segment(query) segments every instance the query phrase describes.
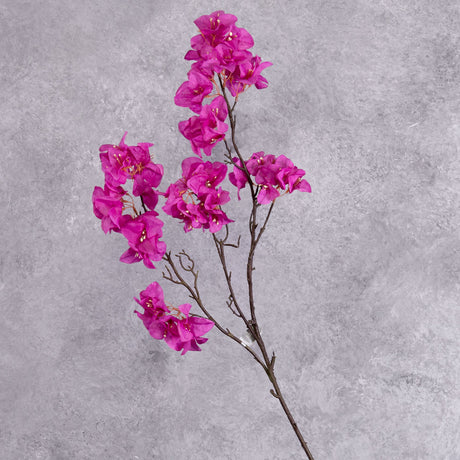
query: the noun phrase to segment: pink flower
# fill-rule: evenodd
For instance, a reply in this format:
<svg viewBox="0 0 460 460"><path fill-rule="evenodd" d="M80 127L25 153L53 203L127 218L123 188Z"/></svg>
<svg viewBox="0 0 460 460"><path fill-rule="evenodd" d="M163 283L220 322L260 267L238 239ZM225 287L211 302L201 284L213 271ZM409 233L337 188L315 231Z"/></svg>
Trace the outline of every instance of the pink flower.
<svg viewBox="0 0 460 460"><path fill-rule="evenodd" d="M227 172L227 167L225 164L218 162L204 162L202 161L193 163L193 167L187 169L187 158L185 161L186 166L183 177L186 179L188 188L200 198L206 195L219 184L224 180Z"/></svg>
<svg viewBox="0 0 460 460"><path fill-rule="evenodd" d="M229 173L229 179L232 184L237 187L237 192L238 198L240 201L240 190L245 187L248 180L245 171L241 169L242 165L241 161L236 157L232 159L235 164L233 172Z"/></svg>
<svg viewBox="0 0 460 460"><path fill-rule="evenodd" d="M159 215L154 211L149 211L134 218L130 216L123 216L120 222L121 233L127 238L130 248L121 256L120 261L127 263L134 263L142 261L147 268L155 268L152 262L161 260L166 251L166 244L159 240L162 235L162 230L163 222L155 216Z"/></svg>
<svg viewBox="0 0 460 460"><path fill-rule="evenodd" d="M185 233L195 228L209 229L211 233L217 232L222 226L232 222L220 207L229 201L229 193L221 188L216 189L225 177L227 170L226 164L216 162L204 162L200 159L191 156L182 162L183 177L170 185L164 194L167 200L162 209L165 213L183 221Z"/></svg>
<svg viewBox="0 0 460 460"><path fill-rule="evenodd" d="M172 318L169 310L165 304L161 287L156 281L148 286L145 290L140 293L140 300L136 298L134 300L145 309L143 314L135 310L135 312L142 321L152 337L158 340L162 340L164 338L166 329L168 328L166 323Z"/></svg>
<svg viewBox="0 0 460 460"><path fill-rule="evenodd" d="M254 56L248 51L254 44L253 38L246 29L235 26L237 20L235 16L227 14L220 10L200 17L195 22L201 33L191 38L191 50L186 54L185 59L197 61L191 68L204 75L211 81L214 72L222 75L226 86L234 97L241 93L248 87L254 85L258 90L267 87L269 82L260 74L265 68L272 65L270 62L261 62L260 56ZM181 87L181 91L188 90L189 84ZM199 107L194 105L193 111L199 112ZM187 103L183 101L180 105ZM198 102L202 104L202 99Z"/></svg>
<svg viewBox="0 0 460 460"><path fill-rule="evenodd" d="M192 69L188 74L189 80L181 85L177 91L174 100L176 105L189 108L196 113L200 113L202 106L202 102L205 96L211 93L213 89L213 85L210 81L208 77L197 71Z"/></svg>
<svg viewBox="0 0 460 460"><path fill-rule="evenodd" d="M254 45L253 37L244 29L234 25L237 20L236 16L226 14L222 11L217 11L208 15L202 16L194 22L200 30L200 34L191 39L191 46L198 56L190 52L186 54L186 59L206 59L213 49L220 44L226 44L237 50L247 50Z"/></svg>
<svg viewBox="0 0 460 460"><path fill-rule="evenodd" d="M158 340L164 339L168 346L173 349L178 351L182 350L182 355L189 351L200 351L198 344L204 343L209 339L201 337L206 333L214 326L213 322L205 318L196 316L188 316L192 305L186 304L170 310L165 304L161 287L156 281L148 286L145 290L140 293L140 299L135 298L136 302L143 307L144 313L134 310L152 337Z"/></svg>
<svg viewBox="0 0 460 460"><path fill-rule="evenodd" d="M194 116L187 120L179 123L179 130L191 143L193 152L201 158L201 149L209 157L216 143L224 139L228 126L224 121L228 114L227 106L225 100L222 96L218 96L208 105L202 107L199 116Z"/></svg>
<svg viewBox="0 0 460 460"><path fill-rule="evenodd" d="M121 140L119 145L115 145L105 144L100 146L100 158L104 174L105 172L106 182L113 184L115 186L120 185L125 183L129 175L129 169L131 166L131 159L128 151L128 147L124 141L128 132L125 132Z"/></svg>
<svg viewBox="0 0 460 460"><path fill-rule="evenodd" d="M218 45L210 51L206 59L197 61L196 63L192 64L192 69L196 68L201 70L201 72L207 75L210 73L212 78L214 72L216 73L220 73L224 71L233 72L238 64L239 63L251 58L252 54L248 51L244 50L236 50L226 43Z"/></svg>
<svg viewBox="0 0 460 460"><path fill-rule="evenodd" d="M134 196L140 196L151 190L154 187L158 187L161 182L163 175L163 166L159 164L155 164L150 161L146 164L140 167L140 165L137 173L133 175L133 192Z"/></svg>
<svg viewBox="0 0 460 460"><path fill-rule="evenodd" d="M268 86L268 82L261 74L262 70L272 65L272 63L267 61L262 63L260 56L254 56L241 62L236 66L235 71L226 73L227 77L226 86L234 97L245 90L248 86L255 85L257 89L262 89Z"/></svg>
<svg viewBox="0 0 460 460"><path fill-rule="evenodd" d="M133 191L134 196L140 196L152 187L157 187L161 181L163 174L163 166L153 163L150 156L149 149L154 144L150 143L140 143L136 146L127 146L124 141L128 132L125 132L119 145L102 145L100 148L100 157L103 171L105 172L106 183L115 186L121 185L125 183L127 179L132 179L135 181Z"/></svg>
<svg viewBox="0 0 460 460"><path fill-rule="evenodd" d="M93 197L93 202L96 215L100 218L105 215L103 223L104 231L109 231L109 225L107 205L113 206L110 216L113 224L110 229L116 231L119 227L117 219L121 216L120 207L114 197L118 197L119 190L123 190L123 194L128 194L119 186L129 179L133 180L133 195L141 197L143 205L153 211L158 201L158 193L154 190L161 182L163 175L163 166L152 161L149 150L153 143L140 143L135 146L129 146L125 143L126 131L118 145L105 144L100 147L100 155L102 167L105 174L105 193L98 188ZM134 214L138 215L132 196L127 200L120 199L126 206L121 209L124 210L129 208L133 210Z"/></svg>
<svg viewBox="0 0 460 460"><path fill-rule="evenodd" d="M288 158L283 155L281 155L277 158L276 162L278 169L276 176L277 183L284 189L287 184L288 188L290 194L295 190L303 191L307 192L311 192L311 187L309 183L301 177L305 176L305 171L296 167Z"/></svg>
<svg viewBox="0 0 460 460"><path fill-rule="evenodd" d="M120 232L119 222L122 215L123 207L122 199L126 192L121 186L112 187L106 183L104 189L95 186L92 197L94 215L101 220L101 225L103 230L106 234L112 231Z"/></svg>
<svg viewBox="0 0 460 460"><path fill-rule="evenodd" d="M263 152L255 152L245 163L248 172L254 179L253 183L259 188L257 199L260 204L267 204L274 201L282 192L287 193L291 193L295 190L306 192L311 192L310 184L303 178L305 171L298 168L288 158L283 155L276 157L273 155L267 155ZM233 172L229 174L229 180L238 190L238 198L240 199L239 190L244 188L247 182L247 177L244 171L241 170L241 161L237 158L232 158L235 164Z"/></svg>
<svg viewBox="0 0 460 460"><path fill-rule="evenodd" d="M257 197L258 202L261 204L267 204L273 201L278 197L280 196L280 194L278 190L272 186L270 185L262 185Z"/></svg>
<svg viewBox="0 0 460 460"><path fill-rule="evenodd" d="M198 344L204 343L209 339L201 337L210 330L215 325L212 321L206 318L201 317L189 316L189 312L191 308L191 304L183 304L177 308L184 317L178 321L177 326L179 340L175 341L174 345L176 350L182 350L182 355L191 350L194 351L199 351L201 350Z"/></svg>
<svg viewBox="0 0 460 460"><path fill-rule="evenodd" d="M220 10L207 15L201 16L193 22L199 29L202 37L212 46L222 42L232 30L232 27L237 20L237 17L233 15L224 13L224 11Z"/></svg>

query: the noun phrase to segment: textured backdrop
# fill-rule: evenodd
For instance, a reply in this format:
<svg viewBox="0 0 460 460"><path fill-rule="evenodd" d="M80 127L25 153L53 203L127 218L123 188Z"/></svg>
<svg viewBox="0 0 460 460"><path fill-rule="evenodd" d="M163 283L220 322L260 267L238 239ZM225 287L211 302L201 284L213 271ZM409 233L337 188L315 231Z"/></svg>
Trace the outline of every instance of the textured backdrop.
<svg viewBox="0 0 460 460"><path fill-rule="evenodd" d="M134 313L134 297L153 280L161 281L161 272L117 262L127 243L118 235L105 236L91 210L92 187L103 184L98 155L99 144L118 142L126 129L129 144L152 140L155 159L165 165L165 184L179 177L181 159L192 154L188 142L177 132L177 123L191 116L189 110L173 105L174 92L185 79L190 64L182 59L196 30L192 20L218 9L235 14L255 39L254 52L275 64L264 71L270 88L245 92L238 106L238 141L245 154L261 150L271 154L285 154L306 171L314 192L280 199L255 259L257 311L268 346L276 350L279 383L317 460L459 460L459 279L460 13L458 1L344 0L274 2L256 1L46 1L0 0L0 18L1 233L0 438L1 459L302 459L297 440L269 387L265 374L245 351L213 329L202 352L182 356L150 337ZM199 264L203 296L211 311L238 334L243 332L224 306L223 282L209 234L197 231L184 235L179 224L166 218L166 241L173 252L188 246ZM243 256L234 251L231 260L236 279L244 289ZM176 305L187 301L186 293L163 282L167 298ZM236 202L229 207L229 216L244 220L247 211Z"/></svg>

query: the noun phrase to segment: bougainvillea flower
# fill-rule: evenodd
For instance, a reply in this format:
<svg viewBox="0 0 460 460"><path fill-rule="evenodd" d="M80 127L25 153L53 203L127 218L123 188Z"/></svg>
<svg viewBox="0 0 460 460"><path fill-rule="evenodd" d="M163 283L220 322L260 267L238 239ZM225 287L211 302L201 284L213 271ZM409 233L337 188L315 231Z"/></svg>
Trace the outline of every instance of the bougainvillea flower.
<svg viewBox="0 0 460 460"><path fill-rule="evenodd" d="M165 213L184 222L184 231L188 232L195 228L209 229L213 233L221 229L225 225L233 221L229 219L221 208L222 205L228 202L230 198L229 193L221 188L216 188L225 177L227 170L227 166L219 162L205 162L200 158L190 157L182 161L183 177L169 186L165 193L166 202L162 209Z"/></svg>
<svg viewBox="0 0 460 460"><path fill-rule="evenodd" d="M227 106L225 100L222 96L218 96L208 105L203 106L199 116L194 116L187 120L179 122L179 131L190 141L193 152L201 158L201 149L209 157L216 143L223 140L228 129L228 125L224 121L228 114Z"/></svg>
<svg viewBox="0 0 460 460"><path fill-rule="evenodd" d="M208 145L209 153L204 149L206 155L210 155L215 143L223 139L228 128L228 125L224 121L226 120L228 113L227 105L223 96L218 96L208 105L202 107L200 114L200 118L202 122L203 139Z"/></svg>
<svg viewBox="0 0 460 460"><path fill-rule="evenodd" d="M134 299L145 311L142 313L136 310L134 311L141 320L152 337L158 340L164 339L168 346L173 349L178 351L182 350L182 355L189 351L200 351L198 344L204 343L209 339L202 337L215 325L211 320L201 317L189 314L191 308L191 304L185 304L175 308L169 308L164 301L163 291L160 285L156 282L149 285L145 290L140 293L140 299Z"/></svg>
<svg viewBox="0 0 460 460"><path fill-rule="evenodd" d="M132 165L134 169L130 173L135 174L139 172L138 170L144 167L152 161L150 156L149 149L155 144L151 143L139 143L135 146L129 146L128 151L132 159Z"/></svg>
<svg viewBox="0 0 460 460"><path fill-rule="evenodd" d="M240 199L240 190L245 187L248 181L247 176L245 172L242 168L242 164L238 157L234 157L232 160L235 164L233 172L229 173L228 177L231 183L237 188L237 193L239 201Z"/></svg>
<svg viewBox="0 0 460 460"><path fill-rule="evenodd" d="M195 351L199 351L201 350L198 344L204 343L209 339L201 337L208 332L214 325L213 321L202 317L189 316L189 312L191 308L191 304L183 304L178 307L178 309L185 317L181 319L177 322L177 328L180 342L176 342L175 346L182 350L182 355L191 350Z"/></svg>
<svg viewBox="0 0 460 460"><path fill-rule="evenodd" d="M163 339L166 327L165 323L171 318L170 312L164 302L163 292L160 286L156 281L148 286L145 290L140 293L140 299L134 298L137 303L143 307L144 313L135 310L135 312L142 321L152 337L158 340Z"/></svg>
<svg viewBox="0 0 460 460"><path fill-rule="evenodd" d="M202 103L205 96L210 94L213 89L213 85L208 77L197 71L192 69L188 74L188 81L182 84L177 91L174 100L176 105L189 108L196 113L200 113L202 107Z"/></svg>
<svg viewBox="0 0 460 460"><path fill-rule="evenodd" d="M106 234L112 231L120 232L119 222L122 215L123 207L122 199L126 192L121 186L112 187L106 183L104 189L95 186L92 197L94 215L101 220L101 225L103 230Z"/></svg>
<svg viewBox="0 0 460 460"><path fill-rule="evenodd" d="M301 177L305 176L305 171L296 167L288 158L281 154L276 160L276 166L278 167L278 171L276 174L276 178L277 182L284 190L287 185L289 193L291 193L296 190L307 192L311 192L311 187L309 183Z"/></svg>
<svg viewBox="0 0 460 460"><path fill-rule="evenodd" d="M258 89L262 89L268 86L268 81L260 74L264 69L272 65L272 63L267 61L262 63L260 56L254 56L250 58L238 63L234 71L230 72L226 72L227 79L226 82L226 86L234 97L245 90L249 86L254 85Z"/></svg>
<svg viewBox="0 0 460 460"><path fill-rule="evenodd" d="M154 144L150 143L140 143L135 146L127 146L124 141L128 132L125 132L119 145L102 145L100 148L100 157L103 171L105 174L106 183L115 186L121 185L125 183L127 179L135 179L133 195L138 196L149 188L158 186L163 175L163 170L162 166L153 163L150 156L149 149Z"/></svg>
<svg viewBox="0 0 460 460"><path fill-rule="evenodd" d="M227 172L227 167L225 164L218 162L211 162L207 162L195 163L195 167L186 175L184 170L184 177L187 182L187 187L195 193L200 199L200 197L209 193L210 189L215 189L217 185L223 181Z"/></svg>
<svg viewBox="0 0 460 460"><path fill-rule="evenodd" d="M268 81L260 74L264 69L273 64L269 62L263 62L259 56L254 56L249 50L254 44L253 38L248 31L235 25L237 18L220 10L208 15L201 16L195 22L201 33L191 38L191 49L185 55L186 60L196 61L192 66L193 78L199 78L206 86L211 81L215 82L214 73L218 74L223 80L223 84L230 92L234 98L253 85L258 89L262 89L268 86ZM178 89L176 104L189 107L198 114L203 100L204 85L194 82L186 82ZM213 91L208 85L205 91Z"/></svg>
<svg viewBox="0 0 460 460"><path fill-rule="evenodd" d="M144 290L139 295L140 299L135 298L136 302L144 308L160 308L164 311L169 311L166 306L164 299L164 294L162 289L158 282L153 282Z"/></svg>
<svg viewBox="0 0 460 460"><path fill-rule="evenodd" d="M260 190L257 196L257 199L260 204L267 204L273 201L278 197L281 195L277 189L270 185L262 185Z"/></svg>
<svg viewBox="0 0 460 460"><path fill-rule="evenodd" d="M120 223L121 233L127 238L130 248L121 256L120 260L125 263L134 263L142 261L147 268L155 268L152 262L161 260L166 251L166 244L159 240L162 235L162 230L163 222L155 216L159 215L153 211L149 211L134 218L130 216L122 216Z"/></svg>
<svg viewBox="0 0 460 460"><path fill-rule="evenodd" d="M253 184L259 187L257 198L259 204L267 204L274 201L282 192L291 193L295 190L306 192L311 192L310 184L303 178L305 171L298 168L288 158L283 155L276 157L273 155L267 155L263 151L252 154L245 164L248 172L253 179ZM247 177L245 173L241 168L241 161L237 158L232 158L235 164L233 172L229 174L229 180L238 190L238 198L240 199L240 190L245 187L247 181Z"/></svg>
<svg viewBox="0 0 460 460"><path fill-rule="evenodd" d="M202 124L199 116L193 116L187 120L179 122L178 126L179 130L184 137L190 141L193 152L201 158L201 149L206 146L203 139Z"/></svg>
<svg viewBox="0 0 460 460"><path fill-rule="evenodd" d="M163 175L163 166L159 164L156 164L151 161L141 167L139 166L139 171L133 175L134 184L133 182L133 196L139 196L149 191L154 187L158 187L161 182Z"/></svg>
<svg viewBox="0 0 460 460"><path fill-rule="evenodd" d="M263 152L258 152L253 154L246 164L248 170L250 174L254 176L255 182L260 185L276 185L276 181L275 177L277 169L276 164L275 166L276 158L274 155L267 155Z"/></svg>
<svg viewBox="0 0 460 460"><path fill-rule="evenodd" d="M157 190L150 189L140 195L144 204L150 211L154 211L155 208L158 202L158 198L159 192L155 191ZM157 215L159 214L155 212L156 216Z"/></svg>
<svg viewBox="0 0 460 460"><path fill-rule="evenodd" d="M226 71L225 74L232 74L239 64L251 59L252 55L249 51L243 50L237 50L225 43L217 46L207 60L210 64L204 64L203 67L211 67L214 72L219 73Z"/></svg>
<svg viewBox="0 0 460 460"><path fill-rule="evenodd" d="M212 45L216 44L224 40L237 20L237 17L231 14L226 14L224 11L220 10L207 15L199 16L194 22L200 31L202 36Z"/></svg>
<svg viewBox="0 0 460 460"><path fill-rule="evenodd" d="M199 17L195 22L201 33L191 38L192 51L190 51L186 54L185 59L190 60L204 60L209 58L212 53L212 50L218 45L226 41L234 28L234 24L237 20L237 17L230 14L226 14L222 11L217 11L211 14Z"/></svg>
<svg viewBox="0 0 460 460"><path fill-rule="evenodd" d="M131 161L127 146L124 141L128 132L125 132L121 140L119 145L115 145L105 144L100 147L100 157L102 168L106 178L106 182L113 184L115 186L124 184L129 176L129 169L131 165Z"/></svg>

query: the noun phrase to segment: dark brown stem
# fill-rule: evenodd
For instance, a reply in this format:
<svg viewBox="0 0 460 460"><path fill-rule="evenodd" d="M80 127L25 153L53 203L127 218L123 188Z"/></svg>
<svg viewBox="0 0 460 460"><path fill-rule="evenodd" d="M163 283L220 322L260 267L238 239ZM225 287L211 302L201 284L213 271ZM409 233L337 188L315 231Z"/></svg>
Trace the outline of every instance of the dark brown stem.
<svg viewBox="0 0 460 460"><path fill-rule="evenodd" d="M275 391L271 390L271 394L277 399L278 399L299 441L309 460L314 460L314 459L291 413L285 401L278 384L273 370L273 366L270 366L268 372L269 377L274 387Z"/></svg>
<svg viewBox="0 0 460 460"><path fill-rule="evenodd" d="M237 301L236 297L231 280L231 272L228 271L227 266L225 252L225 245L224 240L218 239L214 233L213 235L214 242L220 259L220 260L224 273L232 302L236 309L239 315L243 320L247 328L249 329L251 328L250 324L248 320L244 314Z"/></svg>
<svg viewBox="0 0 460 460"><path fill-rule="evenodd" d="M251 191L251 195L253 200L257 197L251 179L250 174L247 168L243 158L236 144L235 138L236 124L234 113L234 109L236 102L231 106L220 75L218 75L219 82L222 92L224 98L228 109L228 114L231 127L231 138L234 149L241 163L241 167L242 167L245 173L248 180Z"/></svg>
<svg viewBox="0 0 460 460"><path fill-rule="evenodd" d="M148 212L148 210L145 205L142 195L140 197L142 206L145 212Z"/></svg>
<svg viewBox="0 0 460 460"><path fill-rule="evenodd" d="M199 293L197 284L198 280L198 272L194 270L194 263L190 256L183 251L176 255L183 270L191 273L194 278L194 283L193 287L182 277L171 256L170 252L166 253L162 259L168 263L166 267L167 274L163 272L163 278L177 284L184 286L189 292L191 297L196 303L209 320L213 321L218 330L236 342L248 351L261 366L268 372L267 366L252 348L246 346L241 339L237 337L227 328L222 327L212 315L208 311L205 307L202 301ZM190 267L185 267L183 262L181 259L181 255L186 257L190 263Z"/></svg>
<svg viewBox="0 0 460 460"><path fill-rule="evenodd" d="M270 206L262 226L258 232L257 215L257 210L260 205L257 201L257 195L259 191L259 187L254 185L243 158L236 144L235 137L235 117L234 112L235 104L230 105L221 77L219 75L219 81L223 96L227 105L231 130L231 137L233 148L237 155L241 163L240 167L245 173L250 187L252 202L252 207L249 219L249 230L251 239L247 263L247 276L250 312L251 318L248 322L243 315L244 320L257 343L262 354L265 365L263 367L274 388L270 391L273 396L278 399L301 445L309 460L314 460L312 455L289 409L280 389L274 372L275 354L273 353L270 359L257 322L253 289L254 254L261 237L265 230L274 205L274 201ZM218 245L218 240L214 235L214 240L223 266L231 296L235 300L230 278L226 267L225 258L222 242ZM231 150L225 140L229 159L231 160Z"/></svg>

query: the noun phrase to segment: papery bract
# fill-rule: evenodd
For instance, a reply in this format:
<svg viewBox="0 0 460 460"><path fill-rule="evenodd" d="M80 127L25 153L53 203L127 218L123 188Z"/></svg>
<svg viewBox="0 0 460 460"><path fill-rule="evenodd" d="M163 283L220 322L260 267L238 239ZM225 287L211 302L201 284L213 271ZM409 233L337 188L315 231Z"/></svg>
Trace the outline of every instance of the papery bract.
<svg viewBox="0 0 460 460"><path fill-rule="evenodd" d="M135 298L135 301L144 308L144 314L136 310L134 311L142 321L152 337L158 340L163 339L165 330L167 326L165 324L171 317L169 310L165 304L161 287L156 281L148 286L145 290L140 293L140 299Z"/></svg>
<svg viewBox="0 0 460 460"><path fill-rule="evenodd" d="M229 201L229 193L221 188L217 189L218 185L225 177L228 168L225 164L217 162L205 162L198 158L190 157L182 161L183 177L170 185L164 194L167 200L162 209L167 214L180 219L184 222L184 231L187 232L195 228L209 229L213 233L221 229L223 225L233 222L220 207Z"/></svg>
<svg viewBox="0 0 460 460"><path fill-rule="evenodd" d="M176 105L189 108L196 113L200 113L204 97L210 94L213 90L213 86L208 77L204 75L200 72L192 69L188 74L189 80L181 85L177 91L174 100Z"/></svg>
<svg viewBox="0 0 460 460"><path fill-rule="evenodd" d="M145 290L140 293L140 299L135 298L135 301L144 308L144 313L134 310L138 317L143 321L144 325L152 337L158 340L164 339L168 346L173 349L178 351L182 350L182 355L189 351L200 351L198 344L205 343L208 339L203 337L214 325L213 321L202 317L190 316L189 313L191 308L191 304L184 304L176 308L171 309L164 303L163 291L160 285L156 282L149 285Z"/></svg>
<svg viewBox="0 0 460 460"><path fill-rule="evenodd" d="M255 56L238 63L234 71L225 73L227 78L226 82L226 86L234 97L245 90L249 86L254 85L258 89L262 89L268 86L268 81L260 74L264 69L272 65L272 63L267 61L262 63L260 56Z"/></svg>
<svg viewBox="0 0 460 460"><path fill-rule="evenodd" d="M205 343L208 339L201 336L210 330L215 325L212 321L206 318L189 316L189 312L191 308L191 304L183 304L177 308L185 317L179 320L177 324L179 339L175 344L177 350L182 350L182 355L191 350L195 351L199 351L201 350L198 344Z"/></svg>
<svg viewBox="0 0 460 460"><path fill-rule="evenodd" d="M127 238L130 248L121 256L120 260L125 263L134 263L142 261L147 268L155 268L152 262L161 260L166 251L166 244L158 239L162 236L162 230L163 222L155 216L159 215L154 211L149 211L134 218L130 216L123 216L120 220L121 233Z"/></svg>
<svg viewBox="0 0 460 460"><path fill-rule="evenodd" d="M138 173L134 174L133 179L133 196L140 196L148 192L154 187L158 187L161 182L163 175L163 166L150 161L150 162L141 168Z"/></svg>
<svg viewBox="0 0 460 460"><path fill-rule="evenodd" d="M134 195L139 196L148 188L157 187L159 184L163 175L163 169L161 165L154 164L151 160L149 149L154 143L140 143L135 146L128 146L124 141L128 132L125 132L119 145L115 145L105 144L100 147L100 157L103 171L105 174L106 183L115 186L125 184L127 179L135 179L134 191Z"/></svg>
<svg viewBox="0 0 460 460"><path fill-rule="evenodd" d="M248 172L253 179L253 184L259 186L259 191L257 197L258 204L267 204L273 201L280 196L280 192L292 193L295 190L306 192L311 192L310 184L303 178L305 171L298 168L288 158L283 155L276 157L273 155L267 155L263 151L252 154L249 160L245 161L245 165ZM234 163L234 169L229 175L229 180L238 189L238 197L240 200L240 190L245 187L248 180L245 172L242 168L242 164L238 157L232 159Z"/></svg>
<svg viewBox="0 0 460 460"><path fill-rule="evenodd" d="M195 22L201 33L191 38L191 50L186 54L185 59L196 61L191 70L197 71L210 80L212 79L214 73L221 74L225 85L234 97L241 93L249 86L254 85L258 90L267 87L269 82L260 74L263 70L272 64L268 62L261 62L260 56L254 56L248 51L254 44L253 38L248 31L235 25L237 18L232 15L226 14L221 9L209 15L200 16ZM181 94L190 86L183 84L180 89ZM198 107L191 108L198 113ZM183 102L178 105L186 104Z"/></svg>
<svg viewBox="0 0 460 460"><path fill-rule="evenodd" d="M237 191L238 199L240 199L240 190L245 187L248 181L246 173L243 169L241 161L236 156L232 160L235 165L233 170L228 176L230 182L236 187L237 187Z"/></svg>
<svg viewBox="0 0 460 460"><path fill-rule="evenodd" d="M185 121L181 121L178 126L180 131L191 143L192 150L201 158L201 149L207 156L211 155L212 150L217 142L221 141L224 138L229 126L224 122L228 114L228 112L225 100L222 96L218 96L208 105L202 106L199 116L194 116Z"/></svg>
<svg viewBox="0 0 460 460"><path fill-rule="evenodd" d="M121 185L125 183L129 175L128 169L131 165L130 157L127 146L124 141L128 132L125 132L119 144L119 145L104 144L99 148L102 168L105 175L106 181L110 183L114 186Z"/></svg>
<svg viewBox="0 0 460 460"><path fill-rule="evenodd" d="M226 14L224 11L220 10L207 15L199 16L194 22L200 31L202 36L210 45L215 46L217 43L222 42L230 31L232 27L237 20L237 17L231 14Z"/></svg>
<svg viewBox="0 0 460 460"><path fill-rule="evenodd" d="M101 219L101 225L103 230L106 234L112 231L118 232L120 231L119 222L122 215L123 207L122 199L126 192L121 186L113 187L106 184L104 188L99 187L95 187L92 195L93 207L93 212L97 218Z"/></svg>

